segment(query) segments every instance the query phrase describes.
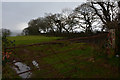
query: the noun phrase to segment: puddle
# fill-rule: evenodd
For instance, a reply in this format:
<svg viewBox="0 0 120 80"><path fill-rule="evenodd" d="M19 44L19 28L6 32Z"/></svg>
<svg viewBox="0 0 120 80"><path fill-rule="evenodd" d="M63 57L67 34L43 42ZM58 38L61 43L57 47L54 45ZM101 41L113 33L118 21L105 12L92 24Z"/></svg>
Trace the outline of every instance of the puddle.
<svg viewBox="0 0 120 80"><path fill-rule="evenodd" d="M35 66L40 70L38 63L34 60L33 59L32 64Z"/></svg>
<svg viewBox="0 0 120 80"><path fill-rule="evenodd" d="M30 77L32 73L28 70L31 70L30 67L25 64L24 64L21 62L16 62L16 60L13 60L14 64L14 66L12 67L16 72L16 73L20 75L19 76L23 78L30 78ZM40 69L38 63L34 60L33 59L32 63L39 71ZM20 74L18 73L23 73L21 74ZM27 72L24 71L29 71ZM24 73L21 72L26 72Z"/></svg>
<svg viewBox="0 0 120 80"><path fill-rule="evenodd" d="M14 68L17 73L18 74L22 72L24 72L30 70L31 70L30 67L25 64L21 63L22 62L17 62L15 61L16 60L12 61L17 63L14 63L14 65L13 70ZM19 75L20 77L25 78L30 78L30 77L32 73L30 71Z"/></svg>
<svg viewBox="0 0 120 80"><path fill-rule="evenodd" d="M120 55L116 55L117 59L119 56Z"/></svg>

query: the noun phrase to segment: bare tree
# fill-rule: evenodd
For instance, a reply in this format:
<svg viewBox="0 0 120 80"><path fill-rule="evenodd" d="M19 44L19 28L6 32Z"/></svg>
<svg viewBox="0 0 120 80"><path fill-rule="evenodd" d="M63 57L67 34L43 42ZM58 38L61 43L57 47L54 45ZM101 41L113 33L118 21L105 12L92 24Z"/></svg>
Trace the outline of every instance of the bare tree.
<svg viewBox="0 0 120 80"><path fill-rule="evenodd" d="M74 12L75 11L77 19L78 17L80 27L84 28L85 30L85 32L91 32L92 31L92 27L95 21L96 23L98 20L98 18L95 13L94 9L90 7L88 3L84 3L82 4L76 8L75 8Z"/></svg>
<svg viewBox="0 0 120 80"><path fill-rule="evenodd" d="M62 14L56 13L58 14L50 14L45 18L49 19L49 23L52 25L53 25L54 30L56 30L56 32L62 33L63 29L64 30L67 32L69 32L65 27L64 17L63 19ZM51 27L51 29L52 29L52 28Z"/></svg>
<svg viewBox="0 0 120 80"><path fill-rule="evenodd" d="M64 27L63 28L68 32L75 32L73 31L79 27L75 27L77 24L77 19L76 21L75 16L73 10L69 8L65 8L63 9L61 15L62 13L62 18L61 19Z"/></svg>
<svg viewBox="0 0 120 80"><path fill-rule="evenodd" d="M117 15L116 14L118 10L117 4L116 1L112 2L107 2L109 1L105 2L106 1L102 2L98 2L94 1L93 2L89 2L91 3L89 4L91 8L93 8L95 12L96 15L99 16L100 20L102 21L105 26L102 27L109 29L114 28L116 27L112 25L116 22L116 17Z"/></svg>

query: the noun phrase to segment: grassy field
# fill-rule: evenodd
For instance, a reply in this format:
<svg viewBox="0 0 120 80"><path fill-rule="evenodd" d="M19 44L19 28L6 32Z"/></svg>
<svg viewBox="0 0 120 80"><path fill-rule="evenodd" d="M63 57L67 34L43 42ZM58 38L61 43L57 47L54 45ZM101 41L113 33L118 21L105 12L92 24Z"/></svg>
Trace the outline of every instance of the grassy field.
<svg viewBox="0 0 120 80"><path fill-rule="evenodd" d="M57 39L61 39L61 37L52 37L38 36L14 36L12 37L7 37L8 39L12 41L15 40L15 42L16 46L21 45L34 44L34 43L47 42L52 41Z"/></svg>
<svg viewBox="0 0 120 80"><path fill-rule="evenodd" d="M19 60L28 65L29 65L30 68L33 69L32 73L31 78L119 78L119 69L118 71L119 65L119 59L115 57L109 58L106 57L105 52L101 48L97 46L84 43L74 43L67 41L63 42L60 43L62 44L54 44L34 46L27 47L21 48L16 48L15 51L17 53L13 53L10 58L10 60ZM32 40L30 40L27 35L25 39L21 38L16 38L16 41L24 41L22 42L16 42L17 46L19 44L25 44L24 40L29 42L26 44L31 44L30 41L32 41L31 42L35 40L36 42L40 40L43 42L46 38L47 39L46 41L58 39L59 38L53 37L43 37L43 39L36 36L32 39ZM6 75L4 72L3 75L4 73L3 77L7 77L14 78L15 76L15 73L10 73ZM33 59L34 60L39 64L40 70L37 69L32 63ZM5 67L5 71L11 72L15 72L10 69L10 65L8 65ZM35 37L38 37L39 40L36 40ZM13 40L13 37L9 38L9 39ZM16 77L19 78L17 75ZM49 39L50 38L52 39Z"/></svg>

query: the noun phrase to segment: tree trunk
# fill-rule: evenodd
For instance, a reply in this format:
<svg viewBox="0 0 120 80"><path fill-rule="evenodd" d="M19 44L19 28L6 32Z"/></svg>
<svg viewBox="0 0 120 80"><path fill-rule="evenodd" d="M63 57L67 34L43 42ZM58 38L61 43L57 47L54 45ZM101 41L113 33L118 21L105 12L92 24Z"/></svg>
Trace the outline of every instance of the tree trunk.
<svg viewBox="0 0 120 80"><path fill-rule="evenodd" d="M116 35L116 38L115 42L116 46L115 53L119 55L120 55L120 25L118 24L115 34L116 33L115 37Z"/></svg>
<svg viewBox="0 0 120 80"><path fill-rule="evenodd" d="M118 21L116 29L116 36L115 34L116 38L116 46L115 53L119 55L120 55L120 10L119 10L118 14L117 19L118 17ZM119 9L120 9L120 2L119 0L118 5Z"/></svg>

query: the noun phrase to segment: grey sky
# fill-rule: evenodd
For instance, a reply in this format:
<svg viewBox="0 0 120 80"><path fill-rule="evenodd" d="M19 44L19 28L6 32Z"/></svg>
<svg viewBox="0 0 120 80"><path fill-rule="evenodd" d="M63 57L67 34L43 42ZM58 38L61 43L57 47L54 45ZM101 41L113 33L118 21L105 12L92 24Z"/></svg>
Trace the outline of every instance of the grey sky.
<svg viewBox="0 0 120 80"><path fill-rule="evenodd" d="M60 13L62 9L66 8L70 8L73 9L82 3L80 2L3 2L2 5L2 27L5 28L10 29L12 31L25 29L23 28L27 27L27 23L32 19L37 18L41 16L44 16L44 13Z"/></svg>

